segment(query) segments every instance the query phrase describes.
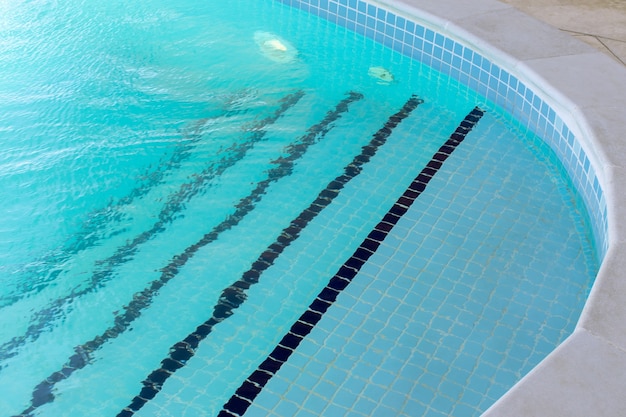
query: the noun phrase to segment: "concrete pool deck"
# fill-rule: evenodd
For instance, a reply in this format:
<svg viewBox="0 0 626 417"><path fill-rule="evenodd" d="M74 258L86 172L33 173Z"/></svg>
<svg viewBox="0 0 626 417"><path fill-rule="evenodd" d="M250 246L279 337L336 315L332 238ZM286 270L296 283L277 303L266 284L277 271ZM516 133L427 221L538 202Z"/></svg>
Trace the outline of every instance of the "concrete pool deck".
<svg viewBox="0 0 626 417"><path fill-rule="evenodd" d="M456 0L386 0L387 4L406 14L422 19L437 30L455 36L505 68L511 69L549 99L554 109L575 133L592 164L606 198L608 227L608 248L590 295L574 333L485 413L485 417L513 416L517 417L544 416L556 417L626 416L626 398L623 394L626 378L626 235L626 144L626 33L626 3L616 0L507 0L503 3L491 0L464 2Z"/></svg>
<svg viewBox="0 0 626 417"><path fill-rule="evenodd" d="M580 40L607 54L626 67L626 2L619 0L501 0L505 3L511 5L525 13L554 27Z"/></svg>

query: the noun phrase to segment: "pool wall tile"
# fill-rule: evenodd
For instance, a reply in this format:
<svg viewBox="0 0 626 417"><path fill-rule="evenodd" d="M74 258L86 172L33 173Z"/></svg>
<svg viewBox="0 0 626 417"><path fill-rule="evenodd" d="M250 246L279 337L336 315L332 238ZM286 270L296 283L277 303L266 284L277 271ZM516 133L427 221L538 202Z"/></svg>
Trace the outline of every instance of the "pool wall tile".
<svg viewBox="0 0 626 417"><path fill-rule="evenodd" d="M608 219L606 203L597 177L586 154L572 131L540 94L490 60L463 44L419 23L411 21L383 7L358 0L276 0L289 5L305 10L343 26L356 28L356 32L378 41L400 53L432 67L466 85L509 113L519 124L540 136L556 154L585 202L591 221L599 259L603 258L608 248Z"/></svg>

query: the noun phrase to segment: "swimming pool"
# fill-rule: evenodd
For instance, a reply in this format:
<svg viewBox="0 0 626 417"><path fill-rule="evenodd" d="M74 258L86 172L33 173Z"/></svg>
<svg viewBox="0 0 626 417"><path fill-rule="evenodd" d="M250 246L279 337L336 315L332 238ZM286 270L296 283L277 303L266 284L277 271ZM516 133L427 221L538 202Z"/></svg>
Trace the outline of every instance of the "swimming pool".
<svg viewBox="0 0 626 417"><path fill-rule="evenodd" d="M116 5L84 7L84 15L101 17L93 27L78 17L53 52L34 44L41 58L10 86L7 138L18 133L28 139L5 152L6 201L13 201L3 227L10 239L5 254L10 275L3 298L3 379L11 391L5 408L15 414L59 415L94 412L155 415L216 414L227 401L233 413L242 401L230 396L248 376L265 372L270 354L313 300L330 301L323 289L342 266L357 274L290 358L252 404L249 414L308 415L399 413L481 413L572 331L605 248L601 223L584 215L591 191L569 181L557 147L555 151L500 109L498 100L487 99L454 80L433 57L424 65L343 27L271 1L254 5L238 2L227 9L142 6L117 14ZM422 26L423 40L442 57L446 48L474 63L477 83L496 71L478 56ZM391 14L356 1L335 9L337 16L354 14L353 30L390 22ZM276 63L254 40L259 31L301 51L296 59ZM515 89L563 136L565 145L577 145L555 114L519 82ZM40 17L44 25L34 28L12 22L25 38L39 39L75 8L75 4ZM370 76L372 67L391 68L397 83ZM364 263L358 252L373 248L378 248ZM67 58L86 50L93 51L78 61ZM372 36L385 42L386 25ZM200 16L212 16L211 33ZM421 27L404 20L404 31ZM245 30L232 28L248 18ZM76 42L73 34L90 30ZM601 242L594 246L592 228ZM542 122L531 114L526 122ZM566 264L567 276L557 274Z"/></svg>

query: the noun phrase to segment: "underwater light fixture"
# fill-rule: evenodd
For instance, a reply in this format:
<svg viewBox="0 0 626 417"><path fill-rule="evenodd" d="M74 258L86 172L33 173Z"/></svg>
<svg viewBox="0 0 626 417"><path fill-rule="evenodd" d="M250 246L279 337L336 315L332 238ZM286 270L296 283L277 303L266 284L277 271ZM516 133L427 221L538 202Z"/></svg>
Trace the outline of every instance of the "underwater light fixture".
<svg viewBox="0 0 626 417"><path fill-rule="evenodd" d="M368 75L374 78L378 79L378 84L386 85L391 83L395 80L393 75L388 69L381 67L370 67L368 71Z"/></svg>
<svg viewBox="0 0 626 417"><path fill-rule="evenodd" d="M254 40L260 50L265 56L273 61L281 63L288 63L293 61L296 59L298 52L289 42L270 32L258 31L254 33Z"/></svg>

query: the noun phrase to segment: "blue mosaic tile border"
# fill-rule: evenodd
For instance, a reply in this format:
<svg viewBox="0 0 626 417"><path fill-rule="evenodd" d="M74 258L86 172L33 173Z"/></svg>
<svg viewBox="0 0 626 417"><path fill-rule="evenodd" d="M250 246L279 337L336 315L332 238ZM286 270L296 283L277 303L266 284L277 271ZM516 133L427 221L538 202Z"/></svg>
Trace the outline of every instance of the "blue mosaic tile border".
<svg viewBox="0 0 626 417"><path fill-rule="evenodd" d="M479 53L457 41L381 7L359 0L277 0L283 3L312 13L381 43L392 49L427 65L461 82L502 108L521 124L537 134L551 147L563 164L572 181L582 196L591 219L598 254L601 260L608 248L608 219L606 203L599 181L588 158L574 134L549 104L523 82Z"/></svg>

